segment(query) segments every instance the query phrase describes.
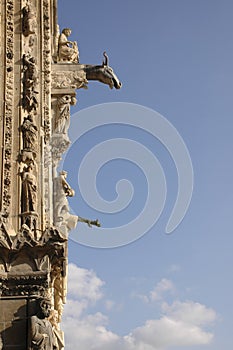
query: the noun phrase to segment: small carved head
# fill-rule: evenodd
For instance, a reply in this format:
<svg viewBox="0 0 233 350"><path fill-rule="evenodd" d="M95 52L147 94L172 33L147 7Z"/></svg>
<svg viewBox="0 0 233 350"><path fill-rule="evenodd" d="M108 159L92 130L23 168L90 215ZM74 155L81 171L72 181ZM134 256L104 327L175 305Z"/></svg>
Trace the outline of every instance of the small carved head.
<svg viewBox="0 0 233 350"><path fill-rule="evenodd" d="M62 33L66 35L68 38L71 34L71 29L69 28L64 28L62 31Z"/></svg>
<svg viewBox="0 0 233 350"><path fill-rule="evenodd" d="M60 175L65 177L66 179L67 175L67 172L64 170L63 170L59 172Z"/></svg>
<svg viewBox="0 0 233 350"><path fill-rule="evenodd" d="M51 310L51 301L48 299L44 299L46 298L42 299L41 299L39 303L40 311L42 317L44 318L48 318L50 316Z"/></svg>

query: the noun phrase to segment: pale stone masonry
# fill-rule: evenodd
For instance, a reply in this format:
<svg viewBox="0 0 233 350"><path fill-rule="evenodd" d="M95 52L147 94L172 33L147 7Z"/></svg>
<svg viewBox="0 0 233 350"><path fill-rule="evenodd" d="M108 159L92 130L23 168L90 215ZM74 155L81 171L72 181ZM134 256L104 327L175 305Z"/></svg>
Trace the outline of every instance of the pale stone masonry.
<svg viewBox="0 0 233 350"><path fill-rule="evenodd" d="M69 185L65 169L58 174L57 169L63 154L69 146L70 142L68 134L70 119L70 107L76 103L76 89L86 88L89 80L97 80L119 90L121 84L108 63L108 58L105 52L103 64L97 65L80 64L80 57L77 43L69 40L71 30L67 27L60 32L57 21L57 0L0 0L0 74L1 78L0 89L0 222L0 348L20 350L31 349L64 349L64 336L59 327L67 290L67 243L69 230L75 227L78 221L99 226L99 222L80 218L69 213L68 197L76 194Z"/></svg>

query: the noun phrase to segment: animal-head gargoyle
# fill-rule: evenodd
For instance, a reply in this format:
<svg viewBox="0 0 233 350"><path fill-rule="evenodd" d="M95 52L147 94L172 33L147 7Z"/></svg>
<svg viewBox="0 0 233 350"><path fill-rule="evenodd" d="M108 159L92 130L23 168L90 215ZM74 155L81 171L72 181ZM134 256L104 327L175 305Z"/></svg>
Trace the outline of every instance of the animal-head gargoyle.
<svg viewBox="0 0 233 350"><path fill-rule="evenodd" d="M87 80L96 80L100 82L108 85L112 89L114 86L116 89L120 89L122 85L118 78L113 71L113 70L108 64L109 60L107 55L105 51L103 54L104 55L104 59L102 65L85 65L85 69L86 75Z"/></svg>

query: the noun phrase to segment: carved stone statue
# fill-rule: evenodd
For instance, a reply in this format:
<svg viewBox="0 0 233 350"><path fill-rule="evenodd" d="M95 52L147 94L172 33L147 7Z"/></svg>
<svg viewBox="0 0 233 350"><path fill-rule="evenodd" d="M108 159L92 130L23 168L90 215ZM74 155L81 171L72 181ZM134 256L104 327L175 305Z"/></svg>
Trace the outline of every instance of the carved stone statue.
<svg viewBox="0 0 233 350"><path fill-rule="evenodd" d="M53 291L54 299L54 308L57 312L57 322L60 323L61 321L62 314L63 310L63 306L66 301L66 290L64 287L66 284L66 277L63 276L63 272L61 267L59 266L55 266L51 275Z"/></svg>
<svg viewBox="0 0 233 350"><path fill-rule="evenodd" d="M21 172L22 184L22 190L21 201L22 213L29 212L36 212L37 202L37 182L36 177L33 173L33 166L31 163L28 167Z"/></svg>
<svg viewBox="0 0 233 350"><path fill-rule="evenodd" d="M51 303L49 300L43 299L39 302L39 312L35 315L31 317L31 348L34 350L58 350L57 341L53 331L52 325L48 319L50 315L51 309Z"/></svg>
<svg viewBox="0 0 233 350"><path fill-rule="evenodd" d="M26 36L30 35L35 33L37 27L36 16L35 10L30 2L27 2L27 3L23 9L23 34Z"/></svg>
<svg viewBox="0 0 233 350"><path fill-rule="evenodd" d="M49 320L52 326L53 331L55 336L57 349L62 350L64 349L64 344L65 346L64 339L64 334L61 330L59 326L58 319L58 311L56 310L51 310L50 317L49 315Z"/></svg>
<svg viewBox="0 0 233 350"><path fill-rule="evenodd" d="M79 63L79 53L77 43L76 41L73 42L68 40L68 38L71 34L71 29L67 28L66 28L62 30L62 32L59 37L58 44L58 59L59 61L68 62L72 62Z"/></svg>
<svg viewBox="0 0 233 350"><path fill-rule="evenodd" d="M63 189L66 196L73 197L75 194L75 192L71 187L66 180L67 176L67 172L63 170L59 173L60 175L60 182L61 180L62 189Z"/></svg>
<svg viewBox="0 0 233 350"><path fill-rule="evenodd" d="M21 129L23 136L23 149L26 150L31 151L35 150L37 142L38 132L37 126L34 123L32 115L28 115L28 116L24 118L23 125L22 123Z"/></svg>
<svg viewBox="0 0 233 350"><path fill-rule="evenodd" d="M75 105L76 103L76 98L72 96L68 95L64 95L58 99L57 106L58 111L56 123L55 128L55 132L60 134L67 134L70 123L70 105Z"/></svg>
<svg viewBox="0 0 233 350"><path fill-rule="evenodd" d="M23 57L23 65L25 81L28 86L32 86L32 84L37 84L38 82L38 73L37 69L36 60L33 56L30 56L30 54L24 54Z"/></svg>
<svg viewBox="0 0 233 350"><path fill-rule="evenodd" d="M36 62L35 58L33 57L29 54L24 54L23 57L23 70L24 74L23 79L23 105L25 109L29 112L37 109L38 103L37 96L38 92L36 89L36 87L38 83L38 74Z"/></svg>

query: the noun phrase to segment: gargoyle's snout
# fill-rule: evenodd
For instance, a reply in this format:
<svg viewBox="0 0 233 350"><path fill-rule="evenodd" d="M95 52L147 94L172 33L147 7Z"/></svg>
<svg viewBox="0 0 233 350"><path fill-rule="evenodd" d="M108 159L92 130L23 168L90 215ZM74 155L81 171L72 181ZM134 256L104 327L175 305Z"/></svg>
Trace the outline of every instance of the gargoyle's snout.
<svg viewBox="0 0 233 350"><path fill-rule="evenodd" d="M114 81L114 86L116 89L120 89L122 87L122 83L120 82L118 82Z"/></svg>

